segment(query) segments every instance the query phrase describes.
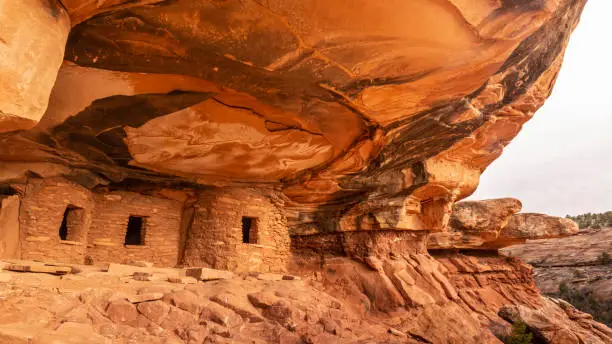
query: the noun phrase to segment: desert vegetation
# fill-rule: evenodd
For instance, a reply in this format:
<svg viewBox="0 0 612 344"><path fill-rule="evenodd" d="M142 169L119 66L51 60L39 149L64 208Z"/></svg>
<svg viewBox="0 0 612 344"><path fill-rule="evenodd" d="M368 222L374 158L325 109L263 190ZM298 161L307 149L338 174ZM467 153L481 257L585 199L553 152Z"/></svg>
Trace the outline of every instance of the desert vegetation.
<svg viewBox="0 0 612 344"><path fill-rule="evenodd" d="M584 288L573 288L566 283L561 283L559 286L559 292L550 296L562 299L568 302L581 311L591 314L595 320L604 323L608 326L612 326L612 300L600 300L595 298L591 290Z"/></svg>
<svg viewBox="0 0 612 344"><path fill-rule="evenodd" d="M509 344L528 344L532 343L533 335L529 330L526 324L519 320L514 322L512 327L512 331L511 335L507 337L504 341L504 343Z"/></svg>
<svg viewBox="0 0 612 344"><path fill-rule="evenodd" d="M612 211L609 211L601 213L589 213L572 216L568 215L565 217L573 220L578 223L580 229L591 228L597 229L599 228L612 227Z"/></svg>

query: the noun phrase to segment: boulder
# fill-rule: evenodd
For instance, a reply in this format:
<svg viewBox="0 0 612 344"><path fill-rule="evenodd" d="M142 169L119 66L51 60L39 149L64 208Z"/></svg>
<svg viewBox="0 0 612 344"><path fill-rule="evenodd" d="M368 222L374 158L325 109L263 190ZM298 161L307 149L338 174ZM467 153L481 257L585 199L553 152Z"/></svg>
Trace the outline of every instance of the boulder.
<svg viewBox="0 0 612 344"><path fill-rule="evenodd" d="M204 306L200 315L200 319L210 320L221 325L225 326L229 328L237 326L243 323L242 317L232 310L219 304L215 302L210 302Z"/></svg>
<svg viewBox="0 0 612 344"><path fill-rule="evenodd" d="M169 311L167 315L161 319L160 326L165 329L170 331L174 331L198 325L198 319L192 314L176 307L171 306Z"/></svg>
<svg viewBox="0 0 612 344"><path fill-rule="evenodd" d="M503 198L499 199L494 199L475 201L464 201L456 203L453 207L453 211L449 223L450 228L455 231L468 232L475 232L498 231L506 225L512 216L520 211L522 207L522 203L518 199L510 198Z"/></svg>
<svg viewBox="0 0 612 344"><path fill-rule="evenodd" d="M519 200L509 198L491 200L458 202L453 208L447 231L429 234L427 245L429 250L450 249L468 249L493 250L524 242L529 239L540 239L570 236L578 233L578 226L570 219L555 217L542 214L524 213L515 214L522 208Z"/></svg>
<svg viewBox="0 0 612 344"><path fill-rule="evenodd" d="M189 291L185 290L178 290L166 295L164 298L164 300L177 307L193 314L199 316L201 311L208 302L208 300L203 300L193 293Z"/></svg>
<svg viewBox="0 0 612 344"><path fill-rule="evenodd" d="M70 19L60 0L23 0L4 2L0 8L0 20L3 24L0 30L0 85L0 132L29 129L36 125L46 111L52 89L55 83L64 55L64 50L70 28Z"/></svg>
<svg viewBox="0 0 612 344"><path fill-rule="evenodd" d="M544 214L526 213L513 215L506 226L504 226L500 234L500 240L507 239L546 239L563 237L577 234L579 230L578 226L573 220L566 218L562 218L550 216Z"/></svg>
<svg viewBox="0 0 612 344"><path fill-rule="evenodd" d="M159 301L144 302L137 305L138 312L145 316L149 320L156 324L161 324L162 319L167 316L169 312L171 307L167 303L157 300Z"/></svg>
<svg viewBox="0 0 612 344"><path fill-rule="evenodd" d="M546 343L607 343L612 341L612 329L595 321L588 315L577 310L566 302L547 298L543 298L541 306L536 309L522 305L504 306L499 311L499 316L511 322L521 321L527 325L529 330L533 332Z"/></svg>
<svg viewBox="0 0 612 344"><path fill-rule="evenodd" d="M106 313L109 319L118 324L126 324L134 321L137 319L138 313L136 307L131 303L125 300L116 300L109 303L106 309Z"/></svg>

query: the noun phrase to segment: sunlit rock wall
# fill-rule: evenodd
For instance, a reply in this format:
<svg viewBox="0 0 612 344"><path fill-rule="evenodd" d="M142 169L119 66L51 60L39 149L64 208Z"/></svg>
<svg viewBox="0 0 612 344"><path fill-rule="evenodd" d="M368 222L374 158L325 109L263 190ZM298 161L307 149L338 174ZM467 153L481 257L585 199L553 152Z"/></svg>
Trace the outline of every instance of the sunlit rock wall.
<svg viewBox="0 0 612 344"><path fill-rule="evenodd" d="M15 130L32 128L38 122L46 111L50 93L56 79L58 71L64 57L64 49L70 28L70 20L66 11L59 0L1 0L0 6L0 133Z"/></svg>
<svg viewBox="0 0 612 344"><path fill-rule="evenodd" d="M90 189L103 185L132 190L137 185L172 188L235 187L275 187L281 191L288 230L292 236L377 230L446 231L454 202L474 192L481 174L550 95L570 36L586 0L468 1L350 1L346 0L268 1L126 1L122 0L88 1L65 0L50 7L45 0L16 3L2 1L3 33L24 33L1 48L19 58L0 66L0 73L13 73L0 81L2 89L19 89L36 110L22 112L4 109L21 104L18 98L3 97L1 111L27 118L28 126L16 126L1 121L0 156L7 173L2 182L26 181L35 169L48 177L62 176ZM36 92L23 88L23 80L37 75ZM63 42L70 26L63 63L57 75ZM39 15L37 21L20 20L26 15ZM14 132L37 123L31 130Z"/></svg>

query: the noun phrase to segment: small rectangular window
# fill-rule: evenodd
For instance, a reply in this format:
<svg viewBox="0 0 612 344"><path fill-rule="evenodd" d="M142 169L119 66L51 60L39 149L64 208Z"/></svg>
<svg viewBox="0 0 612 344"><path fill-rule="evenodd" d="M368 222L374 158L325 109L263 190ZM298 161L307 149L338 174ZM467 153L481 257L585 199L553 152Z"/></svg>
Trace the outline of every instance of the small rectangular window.
<svg viewBox="0 0 612 344"><path fill-rule="evenodd" d="M68 205L64 212L62 220L58 233L60 240L80 241L80 237L83 218L83 209L72 205Z"/></svg>
<svg viewBox="0 0 612 344"><path fill-rule="evenodd" d="M144 239L145 229L146 217L140 216L130 216L128 222L127 227L124 244L127 245L144 245Z"/></svg>
<svg viewBox="0 0 612 344"><path fill-rule="evenodd" d="M19 194L15 188L8 186L0 186L0 195L7 196L17 195Z"/></svg>
<svg viewBox="0 0 612 344"><path fill-rule="evenodd" d="M242 233L243 243L256 244L258 243L257 220L257 218L249 217L242 217Z"/></svg>

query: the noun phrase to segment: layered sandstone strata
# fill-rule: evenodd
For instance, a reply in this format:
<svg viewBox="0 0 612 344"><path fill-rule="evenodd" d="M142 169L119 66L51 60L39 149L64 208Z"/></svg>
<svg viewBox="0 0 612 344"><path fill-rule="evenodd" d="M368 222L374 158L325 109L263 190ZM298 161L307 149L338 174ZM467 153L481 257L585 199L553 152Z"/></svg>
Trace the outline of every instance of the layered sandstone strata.
<svg viewBox="0 0 612 344"><path fill-rule="evenodd" d="M553 87L569 36L576 24L585 1L422 1L417 2L327 1L250 1L64 0L31 0L2 6L8 33L19 31L3 47L12 57L0 71L12 75L2 79L2 113L27 121L28 125L0 124L4 132L39 124L32 130L0 136L0 159L12 182L26 180L31 171L44 169L45 175L70 177L91 188L112 184L124 188L139 183L175 187L234 186L273 184L281 189L292 235L366 230L445 230L453 203L474 191L481 173L543 103ZM50 93L61 56L69 28L64 60ZM27 96L27 103L9 95L13 89ZM20 20L25 14L39 16L34 20Z"/></svg>
<svg viewBox="0 0 612 344"><path fill-rule="evenodd" d="M518 260L487 254L469 255L446 252L432 257L425 254L408 254L393 260L371 259L368 268L346 257L330 257L323 265L301 266L302 279L290 275L262 274L234 274L208 269L200 275L202 282L190 277L177 278L181 270L112 265L105 272L95 267L74 265L70 267L44 266L38 262L14 262L31 266L31 271L73 271L60 276L37 273L1 271L0 276L3 315L0 319L0 341L11 343L33 342L124 343L360 343L473 343L500 344L510 335L512 322L523 321L538 343L582 343L603 344L612 341L612 330L594 321L565 302L540 296L531 279L531 268ZM395 290L397 297L388 298L390 290Z"/></svg>
<svg viewBox="0 0 612 344"><path fill-rule="evenodd" d="M518 213L522 206L519 200L508 198L479 201L466 201L455 204L450 220L450 224L447 231L429 234L427 248L432 249L458 249L495 250L512 245L524 243L529 239L537 239L558 238L578 234L578 227L576 223L569 219L550 216L544 214L526 213Z"/></svg>
<svg viewBox="0 0 612 344"><path fill-rule="evenodd" d="M606 258L612 254L612 228L604 228L602 229L582 229L577 235L561 239L551 239L531 240L522 245L517 245L504 248L501 252L505 255L521 258L527 263L534 266L534 278L539 289L545 294L559 294L559 288L562 284L585 295L590 295L596 300L606 302L612 302L612 261Z"/></svg>

